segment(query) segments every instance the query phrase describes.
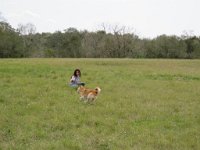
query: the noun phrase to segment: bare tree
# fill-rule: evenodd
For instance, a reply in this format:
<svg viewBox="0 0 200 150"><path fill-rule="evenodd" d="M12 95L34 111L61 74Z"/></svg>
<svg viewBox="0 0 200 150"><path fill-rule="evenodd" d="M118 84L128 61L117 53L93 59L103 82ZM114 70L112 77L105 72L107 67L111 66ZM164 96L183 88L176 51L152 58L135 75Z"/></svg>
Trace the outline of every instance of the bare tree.
<svg viewBox="0 0 200 150"><path fill-rule="evenodd" d="M31 23L28 23L24 25L22 24L18 24L18 26L17 30L21 35L25 35L34 34L36 33L36 29L35 25Z"/></svg>

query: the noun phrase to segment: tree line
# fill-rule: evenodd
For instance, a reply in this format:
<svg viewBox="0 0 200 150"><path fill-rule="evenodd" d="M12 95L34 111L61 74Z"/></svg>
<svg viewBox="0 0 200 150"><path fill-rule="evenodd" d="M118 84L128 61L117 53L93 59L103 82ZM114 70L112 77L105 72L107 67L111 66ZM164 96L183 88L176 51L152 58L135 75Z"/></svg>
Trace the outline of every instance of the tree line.
<svg viewBox="0 0 200 150"><path fill-rule="evenodd" d="M75 28L69 28L63 31L57 31L53 33L37 33L36 28L33 24L29 23L24 25L23 24L19 24L17 29L15 29L8 23L4 21L0 21L0 58L18 58L41 57L72 58L191 58L200 58L200 37L195 36L186 34L181 36L171 35L173 36L161 35L153 39L145 38L141 38L137 35L131 32L129 32L127 28L122 26L122 27L117 26L111 27L109 32L104 25L103 28L104 29L93 32L85 30L84 31L80 31Z"/></svg>

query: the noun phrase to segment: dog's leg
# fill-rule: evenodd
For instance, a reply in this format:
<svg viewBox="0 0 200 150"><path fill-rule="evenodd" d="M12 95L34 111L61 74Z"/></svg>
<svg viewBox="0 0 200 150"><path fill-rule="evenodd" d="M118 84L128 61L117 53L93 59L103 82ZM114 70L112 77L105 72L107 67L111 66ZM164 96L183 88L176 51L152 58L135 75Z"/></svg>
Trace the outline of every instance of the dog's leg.
<svg viewBox="0 0 200 150"><path fill-rule="evenodd" d="M88 99L84 99L84 103L88 103Z"/></svg>
<svg viewBox="0 0 200 150"><path fill-rule="evenodd" d="M88 97L87 102L90 103L91 99L89 98Z"/></svg>
<svg viewBox="0 0 200 150"><path fill-rule="evenodd" d="M91 100L92 103L94 103L96 99L94 96Z"/></svg>
<svg viewBox="0 0 200 150"><path fill-rule="evenodd" d="M81 96L80 99L80 101L84 100L84 96Z"/></svg>

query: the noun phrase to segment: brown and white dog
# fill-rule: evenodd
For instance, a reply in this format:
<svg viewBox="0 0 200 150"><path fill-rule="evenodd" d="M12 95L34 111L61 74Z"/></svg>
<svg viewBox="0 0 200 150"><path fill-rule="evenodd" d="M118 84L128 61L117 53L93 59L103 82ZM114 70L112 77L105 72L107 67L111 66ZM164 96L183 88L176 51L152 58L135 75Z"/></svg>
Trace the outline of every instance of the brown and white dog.
<svg viewBox="0 0 200 150"><path fill-rule="evenodd" d="M78 87L77 91L80 95L80 100L85 100L85 102L92 102L96 99L98 95L101 91L102 90L98 87L97 87L94 89L89 89L83 86L79 86L81 87Z"/></svg>

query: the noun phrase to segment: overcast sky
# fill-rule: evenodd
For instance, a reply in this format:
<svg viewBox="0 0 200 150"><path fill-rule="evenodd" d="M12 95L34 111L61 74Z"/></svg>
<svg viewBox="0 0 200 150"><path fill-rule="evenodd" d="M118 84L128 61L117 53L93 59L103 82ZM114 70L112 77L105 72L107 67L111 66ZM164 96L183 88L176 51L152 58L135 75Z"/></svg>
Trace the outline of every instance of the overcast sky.
<svg viewBox="0 0 200 150"><path fill-rule="evenodd" d="M193 31L193 34L200 36L200 0L0 0L0 11L3 17L16 29L19 23L25 24L30 22L34 24L37 28L37 32L53 32L57 30L62 31L70 27L74 27L80 30L86 29L90 31L94 31L98 29L102 29L101 24L126 26L133 29L133 31L137 34L142 37L155 37L162 34L173 35L181 35L185 31L189 32Z"/></svg>

